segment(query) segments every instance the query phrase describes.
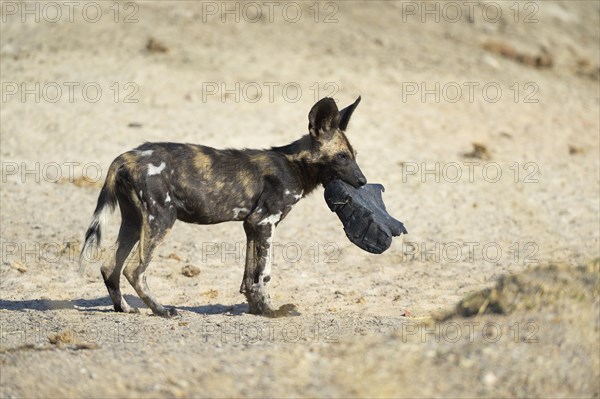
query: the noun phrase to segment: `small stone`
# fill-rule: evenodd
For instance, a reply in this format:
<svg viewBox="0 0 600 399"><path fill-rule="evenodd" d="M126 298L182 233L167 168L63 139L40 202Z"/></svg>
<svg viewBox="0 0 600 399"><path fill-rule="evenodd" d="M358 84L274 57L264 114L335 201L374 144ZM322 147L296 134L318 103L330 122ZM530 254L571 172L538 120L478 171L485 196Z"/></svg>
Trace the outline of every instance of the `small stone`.
<svg viewBox="0 0 600 399"><path fill-rule="evenodd" d="M462 368L470 368L474 366L476 362L471 359L467 358L461 358L459 362L459 367Z"/></svg>
<svg viewBox="0 0 600 399"><path fill-rule="evenodd" d="M489 372L485 374L483 378L483 382L488 386L493 386L497 382L497 378L493 373Z"/></svg>
<svg viewBox="0 0 600 399"><path fill-rule="evenodd" d="M178 254L174 253L170 253L166 258L168 259L172 259L178 261L182 261L182 259Z"/></svg>
<svg viewBox="0 0 600 399"><path fill-rule="evenodd" d="M205 292L200 295L205 296L211 298L213 299L218 297L219 295L218 291L213 289L209 289L211 290Z"/></svg>
<svg viewBox="0 0 600 399"><path fill-rule="evenodd" d="M147 40L146 48L149 52L154 53L165 53L169 51L169 48L161 42L156 39L151 37Z"/></svg>
<svg viewBox="0 0 600 399"><path fill-rule="evenodd" d="M473 147L471 151L463 153L463 157L470 158L472 158L486 160L492 159L489 151L487 147L483 144L474 142L473 144L472 142L472 147Z"/></svg>
<svg viewBox="0 0 600 399"><path fill-rule="evenodd" d="M27 268L22 262L17 260L12 265L12 267L19 271L20 273L24 273L27 272L28 269Z"/></svg>
<svg viewBox="0 0 600 399"><path fill-rule="evenodd" d="M582 147L578 147L573 145L569 145L568 147L568 151L570 155L581 154L585 153L585 149Z"/></svg>
<svg viewBox="0 0 600 399"><path fill-rule="evenodd" d="M192 265L185 265L182 269L182 274L188 277L193 277L199 274L200 272L200 268L196 266Z"/></svg>

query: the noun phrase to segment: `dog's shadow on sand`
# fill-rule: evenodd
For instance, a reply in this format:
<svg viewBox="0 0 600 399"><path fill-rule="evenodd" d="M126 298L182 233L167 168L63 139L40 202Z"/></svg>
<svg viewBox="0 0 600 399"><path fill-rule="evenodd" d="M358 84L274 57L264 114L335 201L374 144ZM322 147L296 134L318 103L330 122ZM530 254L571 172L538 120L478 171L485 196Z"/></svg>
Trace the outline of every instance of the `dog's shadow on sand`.
<svg viewBox="0 0 600 399"><path fill-rule="evenodd" d="M105 313L114 312L111 300L109 296L99 298L91 299L59 300L45 299L19 300L10 300L0 299L0 309L12 311L32 310L43 311L65 309L72 309L84 312L100 312ZM220 314L234 315L236 316L248 313L248 306L245 302L233 305L212 304L197 306L176 306L177 310L188 311L203 315ZM148 309L144 303L137 297L132 295L123 295L129 304L142 310Z"/></svg>

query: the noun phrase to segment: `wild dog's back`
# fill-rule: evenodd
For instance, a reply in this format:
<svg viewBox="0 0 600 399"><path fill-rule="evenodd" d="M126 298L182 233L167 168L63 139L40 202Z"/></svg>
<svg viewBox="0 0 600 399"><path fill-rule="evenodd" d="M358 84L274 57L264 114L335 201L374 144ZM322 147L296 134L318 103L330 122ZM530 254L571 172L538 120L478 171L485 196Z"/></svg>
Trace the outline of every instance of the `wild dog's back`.
<svg viewBox="0 0 600 399"><path fill-rule="evenodd" d="M116 188L126 195L136 195L150 215L157 212L173 210L181 221L202 224L211 224L244 219L258 203L260 196L268 185L271 200L276 201L276 196L284 192L281 175L290 180L289 166L284 156L270 150L252 150L216 149L202 145L171 143L146 143L118 157L123 160L117 174ZM282 186L279 191L276 186Z"/></svg>

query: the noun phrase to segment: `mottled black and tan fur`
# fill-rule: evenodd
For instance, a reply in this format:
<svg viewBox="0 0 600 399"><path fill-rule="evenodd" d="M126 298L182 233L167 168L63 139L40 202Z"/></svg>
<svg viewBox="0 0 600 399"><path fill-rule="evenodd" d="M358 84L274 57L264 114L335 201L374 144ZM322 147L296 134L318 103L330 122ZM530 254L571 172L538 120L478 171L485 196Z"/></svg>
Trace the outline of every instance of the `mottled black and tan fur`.
<svg viewBox="0 0 600 399"><path fill-rule="evenodd" d="M105 216L119 205L122 219L114 260L103 267L101 271L116 312L138 312L123 299L119 284L121 271L144 302L156 315L169 316L176 314L175 309L162 306L148 289L145 274L153 253L177 220L199 224L213 224L230 221L242 221L247 238L245 271L240 291L247 297L250 313L276 317L285 311L284 307L277 310L271 306L267 285L271 278L270 251L275 227L283 220L294 205L318 186L338 178L356 187L366 184L366 180L356 162L355 153L344 133L353 112L360 101L360 96L353 105L339 111L333 99L326 97L314 105L309 114L309 134L288 145L264 150L219 150L201 145L170 143L146 143L117 157L110 166L105 183L100 193L92 222L86 234L82 255L92 247L99 245Z"/></svg>

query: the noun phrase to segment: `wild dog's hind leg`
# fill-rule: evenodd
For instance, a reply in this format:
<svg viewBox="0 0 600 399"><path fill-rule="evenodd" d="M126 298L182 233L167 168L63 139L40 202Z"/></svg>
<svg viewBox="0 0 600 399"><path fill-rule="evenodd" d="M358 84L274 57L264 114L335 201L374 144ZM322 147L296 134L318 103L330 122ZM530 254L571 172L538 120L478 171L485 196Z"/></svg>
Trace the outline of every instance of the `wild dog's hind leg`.
<svg viewBox="0 0 600 399"><path fill-rule="evenodd" d="M140 234L139 227L123 222L120 229L118 239L118 246L115 257L108 266L102 266L101 271L106 286L113 303L115 311L119 312L134 313L139 313L138 309L130 306L123 297L120 288L120 277L125 261L138 240ZM136 259L138 258L137 253L132 256Z"/></svg>
<svg viewBox="0 0 600 399"><path fill-rule="evenodd" d="M126 198L119 196L119 204L121 212L122 221L117 241L118 248L114 257L109 263L102 266L101 271L104 281L114 306L115 311L119 312L134 313L139 312L137 308L131 307L125 300L122 295L120 288L120 277L125 262L140 237L140 223L139 218L134 207ZM137 253L133 257L137 259Z"/></svg>
<svg viewBox="0 0 600 399"><path fill-rule="evenodd" d="M124 271L125 276L134 288L140 297L148 307L152 310L154 314L165 317L169 317L178 314L174 308L166 308L157 301L149 289L146 280L146 270L151 260L153 251L157 248L175 222L175 215L166 209L158 209L154 208L147 212L142 212L142 230L138 249L139 257L139 263L129 262Z"/></svg>

